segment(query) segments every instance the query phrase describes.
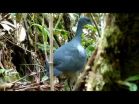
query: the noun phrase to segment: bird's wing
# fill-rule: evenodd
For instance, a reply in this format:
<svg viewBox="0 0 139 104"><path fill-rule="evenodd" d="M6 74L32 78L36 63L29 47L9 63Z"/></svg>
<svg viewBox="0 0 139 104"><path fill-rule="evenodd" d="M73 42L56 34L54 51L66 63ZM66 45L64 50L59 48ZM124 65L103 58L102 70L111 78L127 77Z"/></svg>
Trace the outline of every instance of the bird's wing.
<svg viewBox="0 0 139 104"><path fill-rule="evenodd" d="M69 49L66 45L66 47L62 47L57 50L54 55L54 68L55 66L58 70L63 71L72 71L79 70L78 68L83 65L81 65L82 63L82 59L84 62L84 57L85 59L84 55L82 58L82 54L78 48L73 46L69 46L71 47Z"/></svg>
<svg viewBox="0 0 139 104"><path fill-rule="evenodd" d="M55 65L68 62L73 60L76 53L77 54L78 54L78 50L77 49L73 47L69 48L65 47L62 47L58 49L54 54L54 65Z"/></svg>

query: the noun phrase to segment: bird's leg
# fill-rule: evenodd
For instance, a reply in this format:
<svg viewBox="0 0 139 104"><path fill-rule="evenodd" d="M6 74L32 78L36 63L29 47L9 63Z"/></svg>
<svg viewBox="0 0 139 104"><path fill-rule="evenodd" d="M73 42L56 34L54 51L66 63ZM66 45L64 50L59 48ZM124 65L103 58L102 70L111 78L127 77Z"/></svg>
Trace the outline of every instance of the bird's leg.
<svg viewBox="0 0 139 104"><path fill-rule="evenodd" d="M69 89L70 89L71 92L72 90L72 86L71 79L68 79L67 81Z"/></svg>
<svg viewBox="0 0 139 104"><path fill-rule="evenodd" d="M67 76L68 76L67 83L70 90L71 92L72 90L74 85L77 79L78 73L79 72L70 72L72 73L68 73Z"/></svg>

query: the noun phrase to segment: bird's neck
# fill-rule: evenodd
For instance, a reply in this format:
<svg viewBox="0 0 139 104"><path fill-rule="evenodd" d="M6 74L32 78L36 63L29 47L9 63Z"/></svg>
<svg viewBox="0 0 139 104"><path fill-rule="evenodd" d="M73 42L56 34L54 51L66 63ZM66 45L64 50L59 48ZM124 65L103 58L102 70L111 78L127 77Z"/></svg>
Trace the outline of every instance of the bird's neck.
<svg viewBox="0 0 139 104"><path fill-rule="evenodd" d="M75 41L81 42L81 36L83 32L83 26L79 25L78 26L76 32L76 34L74 38L74 40L77 40Z"/></svg>

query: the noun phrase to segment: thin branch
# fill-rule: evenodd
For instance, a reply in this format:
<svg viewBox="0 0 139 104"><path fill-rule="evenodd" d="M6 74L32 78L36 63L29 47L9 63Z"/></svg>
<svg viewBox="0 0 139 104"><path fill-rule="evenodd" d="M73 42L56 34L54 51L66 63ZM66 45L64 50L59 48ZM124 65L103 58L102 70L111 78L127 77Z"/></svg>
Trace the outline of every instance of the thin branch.
<svg viewBox="0 0 139 104"><path fill-rule="evenodd" d="M30 75L26 75L20 78L19 79L12 82L10 83L13 84L19 82L19 81L24 79L30 76L32 76L42 72L45 72L43 71L39 71L39 72L28 74Z"/></svg>
<svg viewBox="0 0 139 104"><path fill-rule="evenodd" d="M91 57L90 57L84 70L78 78L74 86L72 91L74 91L83 90L81 89L82 83L85 83L86 77L89 71L89 69L90 71L93 65L94 65L94 61L96 57L96 55L98 51L98 49L96 49L94 53L93 52ZM85 85L84 86L85 88Z"/></svg>
<svg viewBox="0 0 139 104"><path fill-rule="evenodd" d="M60 13L58 20L55 26L54 30L56 30L57 27L61 19L62 19L63 13Z"/></svg>
<svg viewBox="0 0 139 104"><path fill-rule="evenodd" d="M35 66L38 66L44 68L44 66L36 64L18 64L20 65L24 65L33 66L31 65Z"/></svg>
<svg viewBox="0 0 139 104"><path fill-rule="evenodd" d="M61 20L63 15L63 13L60 13L59 18L58 16L58 20L54 28L54 31L56 31L57 27ZM57 45L60 47L61 45L58 39L57 35L54 35L54 39L55 39Z"/></svg>
<svg viewBox="0 0 139 104"><path fill-rule="evenodd" d="M92 20L94 23L98 33L99 37L101 36L100 33L100 32L98 28L97 24L94 17L92 13L91 14Z"/></svg>
<svg viewBox="0 0 139 104"><path fill-rule="evenodd" d="M42 36L43 36L43 42L44 46L45 50L44 48L45 52L45 60L48 61L48 57L46 49L47 38L45 37L44 32ZM44 14L42 20L43 32L44 30L44 25L45 27L44 20Z"/></svg>
<svg viewBox="0 0 139 104"><path fill-rule="evenodd" d="M32 55L36 53L31 51L30 51L24 48L23 48L10 40L6 37L3 35L2 37L6 39L7 41L16 46L32 54Z"/></svg>
<svg viewBox="0 0 139 104"><path fill-rule="evenodd" d="M7 18L10 14L11 16L11 13L7 13L0 21L0 22Z"/></svg>
<svg viewBox="0 0 139 104"><path fill-rule="evenodd" d="M50 34L50 63L49 61L50 67L49 65L50 72L49 70L50 74L50 79L51 91L54 91L54 87L53 76L54 75L53 70L53 14L48 15L50 16L49 19L49 24L50 28L49 26Z"/></svg>

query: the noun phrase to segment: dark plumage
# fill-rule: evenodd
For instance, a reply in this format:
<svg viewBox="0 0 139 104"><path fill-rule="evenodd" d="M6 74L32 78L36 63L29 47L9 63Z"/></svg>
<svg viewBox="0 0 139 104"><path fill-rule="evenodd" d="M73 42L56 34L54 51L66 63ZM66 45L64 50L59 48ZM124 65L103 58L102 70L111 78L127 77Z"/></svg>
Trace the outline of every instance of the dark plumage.
<svg viewBox="0 0 139 104"><path fill-rule="evenodd" d="M73 77L73 75L77 74L75 73L82 70L83 69L86 62L86 52L84 48L82 47L81 42L81 36L83 32L82 29L83 31L84 26L88 24L92 24L89 18L85 17L81 17L78 22L77 30L74 38L69 42L57 49L54 54L54 74L55 76L59 76L62 73L66 73L69 77ZM48 62L46 62L47 64L46 63L47 70L49 69L48 64Z"/></svg>

